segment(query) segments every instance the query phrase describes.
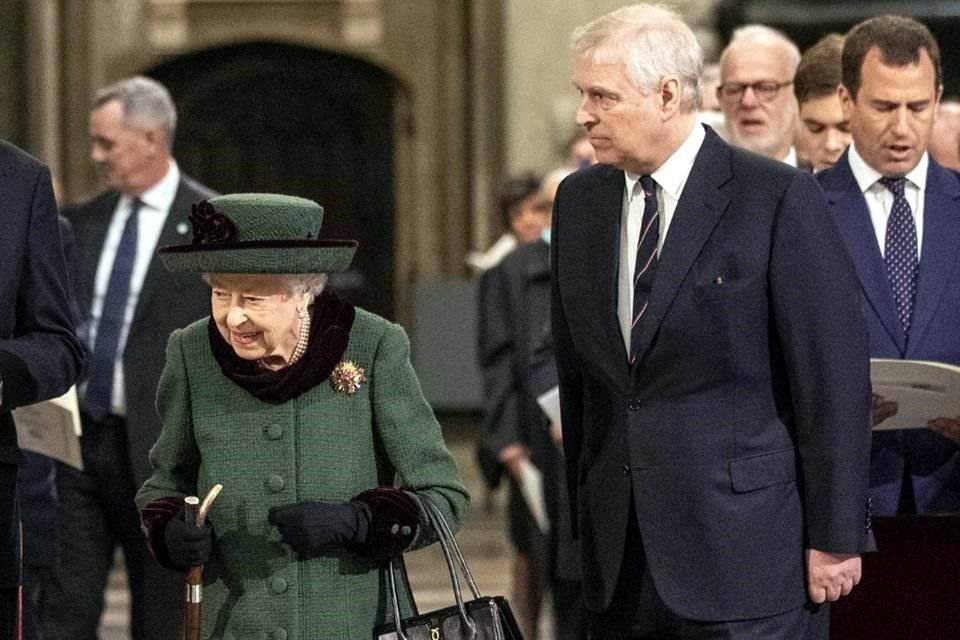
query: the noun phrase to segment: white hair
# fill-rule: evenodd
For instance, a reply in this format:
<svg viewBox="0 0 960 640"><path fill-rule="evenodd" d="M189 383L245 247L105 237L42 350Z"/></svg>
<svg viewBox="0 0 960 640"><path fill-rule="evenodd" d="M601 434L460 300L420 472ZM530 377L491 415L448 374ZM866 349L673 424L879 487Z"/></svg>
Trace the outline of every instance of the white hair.
<svg viewBox="0 0 960 640"><path fill-rule="evenodd" d="M676 77L681 83L680 109L685 112L695 112L701 105L701 79L703 64L702 49L693 32L676 13L660 5L638 4L618 9L576 29L572 37L572 50L576 61L591 59L597 62L611 62L621 60L626 63L628 74L639 90L647 94L657 91L660 83L666 77Z"/></svg>
<svg viewBox="0 0 960 640"><path fill-rule="evenodd" d="M733 31L730 41L720 56L721 71L732 47L736 45L748 43L763 46L778 46L782 48L787 57L787 61L790 68L791 80L801 60L801 54L796 44L782 32L769 26L758 24L749 24L738 28Z"/></svg>

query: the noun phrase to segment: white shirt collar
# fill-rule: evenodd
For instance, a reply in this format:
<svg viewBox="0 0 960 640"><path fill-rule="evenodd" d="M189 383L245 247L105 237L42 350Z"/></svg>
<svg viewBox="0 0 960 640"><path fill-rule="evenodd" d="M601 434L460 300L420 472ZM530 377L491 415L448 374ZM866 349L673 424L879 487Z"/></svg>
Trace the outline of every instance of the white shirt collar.
<svg viewBox="0 0 960 640"><path fill-rule="evenodd" d="M705 127L699 123L695 123L689 135L670 157L655 171L651 175L657 185L675 201L679 199L686 181L691 171L705 137ZM641 175L625 171L625 179L628 199L632 198L634 188Z"/></svg>
<svg viewBox="0 0 960 640"><path fill-rule="evenodd" d="M160 211L167 212L172 204L179 186L180 180L180 172L177 164L172 158L169 163L169 167L165 175L158 182L141 194L139 198L143 204L151 209Z"/></svg>
<svg viewBox="0 0 960 640"><path fill-rule="evenodd" d="M788 151L787 155L781 161L794 168L798 167L798 159L796 149L794 146L791 146Z"/></svg>
<svg viewBox="0 0 960 640"><path fill-rule="evenodd" d="M856 149L855 144L851 142L848 153L848 158L851 170L862 193L865 193L875 186L883 176L879 171L868 165ZM922 192L925 188L929 159L926 150L915 168L909 172L905 176L910 183Z"/></svg>

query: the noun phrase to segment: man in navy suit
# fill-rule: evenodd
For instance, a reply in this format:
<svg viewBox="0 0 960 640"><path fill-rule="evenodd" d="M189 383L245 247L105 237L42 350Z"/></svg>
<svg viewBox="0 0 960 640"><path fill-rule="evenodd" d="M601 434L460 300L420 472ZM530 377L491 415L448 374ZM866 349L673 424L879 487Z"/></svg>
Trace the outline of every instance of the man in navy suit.
<svg viewBox="0 0 960 640"><path fill-rule="evenodd" d="M96 637L107 579L117 545L123 549L131 598L131 635L134 640L179 638L178 624L182 607L182 575L163 568L150 557L133 497L151 472L147 455L162 428L154 403L169 333L209 313L209 289L196 274L170 274L156 256L155 247L184 242L191 227L188 217L194 204L214 193L181 173L171 154L177 114L167 89L146 77L132 77L98 91L89 120L91 158L108 190L90 201L64 210L74 227L79 258L78 297L88 320L85 338L91 350L88 378L81 390L83 472L63 465L58 468L60 561L59 578L50 591L46 635L52 638L92 640Z"/></svg>
<svg viewBox="0 0 960 640"><path fill-rule="evenodd" d="M14 408L64 394L80 374L84 357L83 347L75 335L68 293L67 277L55 203L48 168L10 144L0 141L0 252L0 638L16 638L17 590L20 579L20 545L17 494L17 467L23 462L11 413Z"/></svg>
<svg viewBox="0 0 960 640"><path fill-rule="evenodd" d="M554 208L552 322L560 387L563 433L573 518L581 543L585 592L594 638L826 638L826 603L849 593L860 578L860 553L871 546L867 506L870 396L866 329L857 305L857 287L852 265L813 178L786 165L727 145L711 130L696 123L702 63L696 36L676 15L661 8L639 5L620 9L577 30L574 35L574 83L582 95L577 120L588 131L600 164L573 174L560 185Z"/></svg>
<svg viewBox="0 0 960 640"><path fill-rule="evenodd" d="M843 84L838 91L852 131L853 144L834 168L818 176L833 215L854 262L861 292L861 308L868 326L872 357L929 360L960 365L960 175L940 165L926 153L942 88L939 47L924 25L905 17L885 16L863 21L848 33L842 52ZM870 488L875 514L950 512L960 511L960 454L957 443L942 434L960 435L960 418L945 415L929 424L929 429L878 432L873 439ZM880 420L885 401L879 397L876 420Z"/></svg>

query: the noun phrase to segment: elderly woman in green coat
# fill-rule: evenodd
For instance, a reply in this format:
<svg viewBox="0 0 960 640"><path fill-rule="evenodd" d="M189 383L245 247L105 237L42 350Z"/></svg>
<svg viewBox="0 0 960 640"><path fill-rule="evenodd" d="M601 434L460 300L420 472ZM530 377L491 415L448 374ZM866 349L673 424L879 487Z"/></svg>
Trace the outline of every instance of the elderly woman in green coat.
<svg viewBox="0 0 960 640"><path fill-rule="evenodd" d="M149 456L155 472L137 494L144 530L158 562L178 570L204 564L202 638L300 640L370 639L375 625L387 619L386 558L436 541L422 504L429 499L453 524L460 523L469 499L409 360L409 342L402 328L352 305L324 288L325 274L347 269L356 249L355 241L319 240L323 209L311 200L270 194L236 194L217 197L194 208L192 243L159 249L168 270L201 272L211 288L211 316L171 334L157 396L164 429ZM224 486L202 529L183 521L183 497L204 495L217 482Z"/></svg>

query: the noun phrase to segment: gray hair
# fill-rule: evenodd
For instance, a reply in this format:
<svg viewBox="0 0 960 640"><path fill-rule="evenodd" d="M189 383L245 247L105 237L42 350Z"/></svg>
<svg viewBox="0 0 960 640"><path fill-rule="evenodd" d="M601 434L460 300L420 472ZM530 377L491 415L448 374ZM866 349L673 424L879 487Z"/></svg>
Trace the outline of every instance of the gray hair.
<svg viewBox="0 0 960 640"><path fill-rule="evenodd" d="M119 101L124 108L124 122L134 122L158 127L165 132L168 149L172 149L177 121L177 111L168 90L160 83L144 76L135 76L117 82L95 92L94 109L112 101Z"/></svg>
<svg viewBox="0 0 960 640"><path fill-rule="evenodd" d="M680 109L685 112L697 111L701 104L701 79L703 64L702 49L693 32L676 13L660 5L638 4L618 9L576 29L572 36L572 50L576 61L591 59L598 62L625 61L630 79L644 93L656 92L664 77L677 77L681 85Z"/></svg>
<svg viewBox="0 0 960 640"><path fill-rule="evenodd" d="M800 50L792 40L782 32L769 26L758 24L749 24L738 28L733 31L730 41L722 53L720 59L721 70L730 50L733 45L741 43L754 43L759 45L776 46L781 46L786 54L792 80L801 59Z"/></svg>

